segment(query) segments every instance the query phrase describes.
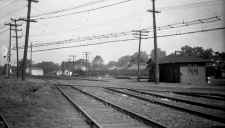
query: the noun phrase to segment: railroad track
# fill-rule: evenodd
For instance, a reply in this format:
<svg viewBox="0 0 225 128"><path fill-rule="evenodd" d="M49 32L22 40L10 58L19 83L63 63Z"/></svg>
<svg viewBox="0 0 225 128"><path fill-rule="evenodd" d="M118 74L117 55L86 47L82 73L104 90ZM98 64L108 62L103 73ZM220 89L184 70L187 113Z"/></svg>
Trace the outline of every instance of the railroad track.
<svg viewBox="0 0 225 128"><path fill-rule="evenodd" d="M153 92L141 91L133 89L126 89L126 90L142 94L160 98L165 98L173 101L186 103L188 104L195 105L208 108L213 109L222 110L220 111L225 111L225 102L223 101L213 100L205 99L199 98L201 99L194 97L194 98L192 97L184 96L177 94L172 93L173 94L171 95L170 95L171 93L166 93Z"/></svg>
<svg viewBox="0 0 225 128"><path fill-rule="evenodd" d="M203 104L201 104L194 102L178 99L176 99L169 97L149 93L144 93L145 95L144 94L143 96L143 92L131 90L129 89L121 89L109 88L105 88L105 89L121 94L127 95L144 101L151 103L157 104L162 106L171 108L177 110L190 113L210 120L217 121L223 123L225 123L225 114L224 109L221 108L217 109L217 107ZM161 98L156 98L156 96L159 97ZM145 94L149 94L147 95ZM208 108L205 108L206 107Z"/></svg>
<svg viewBox="0 0 225 128"><path fill-rule="evenodd" d="M150 120L144 116L137 113L132 112L127 108L123 108L119 106L108 101L102 99L91 94L81 90L81 89L74 87L60 87L58 86L57 88L68 101L73 104L73 105L76 109L80 111L80 112L86 119L90 127L97 128L166 128L160 124L157 123Z"/></svg>
<svg viewBox="0 0 225 128"><path fill-rule="evenodd" d="M68 86L66 85L70 86L85 87L92 87L103 88L107 88L124 89L131 89L135 90L133 89L140 91L156 92L163 93L172 93L181 95L185 95L195 97L201 97L211 99L220 100L224 101L225 99L225 95L223 94L221 94L210 92L211 93L207 92L192 92L184 90L184 91L167 90L151 89L147 89L135 88L123 87L119 87L111 85L106 85L108 86L102 85L104 86L94 85L86 85L70 84L59 84L56 86ZM101 80L97 80L97 81L108 82L108 81Z"/></svg>
<svg viewBox="0 0 225 128"><path fill-rule="evenodd" d="M3 116L1 114L0 117L0 128L9 128L9 126L7 122Z"/></svg>
<svg viewBox="0 0 225 128"><path fill-rule="evenodd" d="M59 84L56 86L67 86L84 87L102 88L108 89L109 88L114 89L118 89L134 91L140 93L141 93L158 97L165 98L176 101L183 102L187 103L204 107L221 110L221 111L225 111L225 99L223 99L223 95L217 94L211 93L213 94L203 93L189 92L173 91L157 90L145 89L127 88L123 87L107 86L99 86L89 85L91 86L85 85L75 85L73 84L69 85ZM164 93L173 94L173 96L163 95L158 95L159 93L163 94ZM209 95L213 95L218 97L216 97L208 96ZM184 98L181 98L182 97Z"/></svg>
<svg viewBox="0 0 225 128"><path fill-rule="evenodd" d="M211 94L207 93L209 94L205 93L198 93L184 92L174 92L172 93L183 95L195 97L201 97L211 99L219 100L224 101L225 99L225 95L215 94L213 94L209 93Z"/></svg>

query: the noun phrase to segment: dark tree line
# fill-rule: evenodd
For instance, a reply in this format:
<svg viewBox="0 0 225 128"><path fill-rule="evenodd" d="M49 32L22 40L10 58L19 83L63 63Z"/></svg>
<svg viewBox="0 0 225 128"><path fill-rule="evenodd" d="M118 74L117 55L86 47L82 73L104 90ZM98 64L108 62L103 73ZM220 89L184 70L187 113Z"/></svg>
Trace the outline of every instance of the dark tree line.
<svg viewBox="0 0 225 128"><path fill-rule="evenodd" d="M200 57L206 59L219 58L223 58L224 60L225 53L223 52L219 53L221 52L217 52L211 49L212 48L206 49L205 49L202 47L196 46L198 47L193 47L186 45L182 47L181 48L181 49L177 51L173 52L175 53L169 54L172 55L187 56Z"/></svg>

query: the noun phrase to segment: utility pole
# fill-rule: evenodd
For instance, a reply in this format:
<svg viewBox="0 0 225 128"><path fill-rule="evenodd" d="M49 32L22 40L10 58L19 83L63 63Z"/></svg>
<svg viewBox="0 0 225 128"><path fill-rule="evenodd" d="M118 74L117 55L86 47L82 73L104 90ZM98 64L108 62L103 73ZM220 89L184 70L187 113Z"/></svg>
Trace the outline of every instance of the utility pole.
<svg viewBox="0 0 225 128"><path fill-rule="evenodd" d="M4 24L10 27L9 32L9 43L7 55L7 59L6 72L6 78L9 78L10 74L10 68L11 54L11 34L12 24L10 23L6 23L8 24Z"/></svg>
<svg viewBox="0 0 225 128"><path fill-rule="evenodd" d="M74 65L75 64L76 56L77 55L71 55L68 57L72 57L72 61Z"/></svg>
<svg viewBox="0 0 225 128"><path fill-rule="evenodd" d="M84 52L85 58L86 70L88 76L88 58L89 52Z"/></svg>
<svg viewBox="0 0 225 128"><path fill-rule="evenodd" d="M152 0L152 10L148 10L148 12L152 12L153 20L153 24L154 38L154 53L155 57L154 55L155 66L155 70L154 74L155 78L155 83L158 84L159 82L159 68L158 59L157 44L157 37L156 22L156 15L154 14L159 13L161 12L155 10L155 0Z"/></svg>
<svg viewBox="0 0 225 128"><path fill-rule="evenodd" d="M34 2L39 2L35 0L28 0L28 5L27 18L25 19L19 19L22 20L26 21L26 34L25 39L24 52L22 66L22 80L25 80L26 63L27 59L28 43L29 39L30 22L37 22L35 21L30 19L31 9L31 3Z"/></svg>
<svg viewBox="0 0 225 128"><path fill-rule="evenodd" d="M17 22L18 20L17 19L13 19L11 18L12 21L14 21L15 27L15 31L16 37L15 35L16 41L16 49L17 61L17 65L16 70L17 68L17 72L16 76L17 74L17 80L19 77L19 58L18 45L18 31L22 31L23 30L18 30L17 27L22 25L18 25Z"/></svg>
<svg viewBox="0 0 225 128"><path fill-rule="evenodd" d="M138 69L137 74L137 81L140 81L140 74L141 76L140 71L140 59L141 45L141 39L146 39L143 37L149 36L147 35L143 35L143 33L147 34L148 32L149 31L139 30L134 30L136 31L132 31L135 32L132 34L139 37L135 37L139 39L138 52L137 61L138 67L137 71Z"/></svg>
<svg viewBox="0 0 225 128"><path fill-rule="evenodd" d="M30 75L32 75L32 54L33 50L32 46L33 48L32 43L31 41L30 48L30 62L31 60L29 67L30 65Z"/></svg>

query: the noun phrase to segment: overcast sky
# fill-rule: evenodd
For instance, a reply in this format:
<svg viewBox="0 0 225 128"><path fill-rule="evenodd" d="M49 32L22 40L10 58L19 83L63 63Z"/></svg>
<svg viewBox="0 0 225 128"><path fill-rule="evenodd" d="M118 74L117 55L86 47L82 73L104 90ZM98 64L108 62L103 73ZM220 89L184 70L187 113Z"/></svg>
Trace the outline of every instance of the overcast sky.
<svg viewBox="0 0 225 128"><path fill-rule="evenodd" d="M152 14L146 11L152 7L151 0L132 0L122 4L93 11L88 11L84 13L75 13L81 11L96 8L125 0L102 0L104 2L89 6L84 7L61 13L58 15L72 13L73 15L49 19L38 20L38 23L31 23L30 36L30 42L37 43L43 43L81 37L112 33L123 32L144 28L151 27L152 25ZM176 29L172 29L165 31L159 31L159 34L169 34L206 29L225 26L224 16L225 14L225 0L156 0L156 9L162 12L157 15L157 26L167 25L177 23L184 21L188 21L216 16L220 16L221 20L215 22ZM115 60L124 55L130 55L138 50L138 41L118 42L107 44L92 46L80 47L33 53L33 62L48 61L53 61L58 63L69 59L69 55L75 55L79 58L81 58L83 52L89 52L90 59L97 55L101 55L106 63L111 60ZM211 48L217 51L225 51L225 30L218 30L209 32L190 34L186 35L158 38L158 47L166 51L168 54L176 50L185 45L196 46L201 46L205 48ZM1 51L0 64L4 63L3 55L4 47L8 47L9 33L8 31L4 32L7 28L3 24L9 21L10 17L23 17L26 15L27 5L26 0L0 0L0 45ZM39 3L32 3L32 16L58 10L75 7L90 2L95 2L100 0L39 0ZM65 46L72 46L82 44L93 43L119 39L117 38L94 40L82 42L75 42L68 44L59 45L48 47L33 48L33 50ZM142 40L142 50L147 52L149 55L153 47L153 39ZM18 34L24 37L25 29L25 23L21 22L23 31ZM21 46L24 44L24 38L21 38L19 42ZM13 58L12 63L15 63L15 54L14 50L12 54ZM120 39L124 39L131 38L131 36L119 38ZM15 47L15 41L12 39L12 46ZM19 56L22 57L22 49Z"/></svg>

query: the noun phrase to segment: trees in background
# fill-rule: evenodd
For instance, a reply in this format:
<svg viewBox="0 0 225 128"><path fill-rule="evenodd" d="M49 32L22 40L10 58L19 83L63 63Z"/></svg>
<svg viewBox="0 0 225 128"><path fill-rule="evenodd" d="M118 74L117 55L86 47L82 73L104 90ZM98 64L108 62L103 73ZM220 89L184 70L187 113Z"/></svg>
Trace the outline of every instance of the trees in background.
<svg viewBox="0 0 225 128"><path fill-rule="evenodd" d="M147 53L143 51L141 51L140 54L140 64L146 64L146 62L147 62L149 57ZM137 64L138 62L138 52L134 53L131 57L130 63L133 64Z"/></svg>
<svg viewBox="0 0 225 128"><path fill-rule="evenodd" d="M105 66L108 68L117 66L117 62L115 61L109 61L107 65Z"/></svg>
<svg viewBox="0 0 225 128"><path fill-rule="evenodd" d="M48 61L44 61L36 64L34 64L34 66L42 68L44 70L44 74L48 74L56 71L59 69L59 65L54 63L55 62Z"/></svg>
<svg viewBox="0 0 225 128"><path fill-rule="evenodd" d="M198 47L193 47L186 45L182 47L181 48L181 49L177 51L175 51L175 53L170 54L172 55L187 56L202 57L200 58L208 59L213 57L215 52L215 50L214 52L211 48L209 49L205 49L202 47L196 46Z"/></svg>
<svg viewBox="0 0 225 128"><path fill-rule="evenodd" d="M166 51L164 51L159 48L157 48L157 52L158 58L161 58L166 56ZM154 50L154 48L151 52L150 56L153 61L155 56Z"/></svg>
<svg viewBox="0 0 225 128"><path fill-rule="evenodd" d="M126 67L130 66L134 64L137 64L138 62L138 52L133 53L135 54L130 55L126 55L119 58L118 61L111 61L107 64L110 66L111 65L121 67ZM142 51L140 53L140 63L142 64L146 64L146 63L148 60L149 56L146 52Z"/></svg>
<svg viewBox="0 0 225 128"><path fill-rule="evenodd" d="M132 56L127 55L125 56L123 56L118 59L117 64L118 67L124 67L130 65L131 57Z"/></svg>
<svg viewBox="0 0 225 128"><path fill-rule="evenodd" d="M92 69L95 70L103 70L104 68L104 62L102 57L98 55L96 56L95 57L92 62Z"/></svg>

